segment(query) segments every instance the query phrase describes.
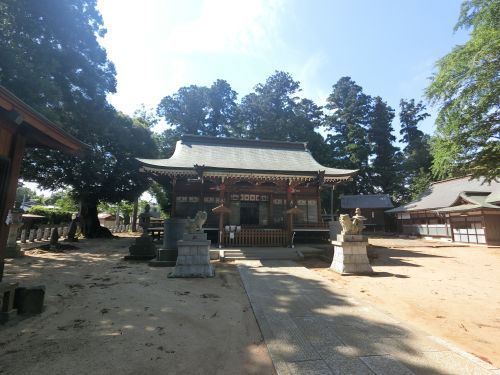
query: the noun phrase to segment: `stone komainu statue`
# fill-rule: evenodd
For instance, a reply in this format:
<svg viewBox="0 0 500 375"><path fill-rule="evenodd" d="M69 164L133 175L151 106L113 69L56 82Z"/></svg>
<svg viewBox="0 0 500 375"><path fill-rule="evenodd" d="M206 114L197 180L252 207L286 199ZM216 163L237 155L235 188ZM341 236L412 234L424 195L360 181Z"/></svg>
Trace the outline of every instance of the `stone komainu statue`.
<svg viewBox="0 0 500 375"><path fill-rule="evenodd" d="M357 235L361 234L364 227L362 220L357 217L357 215L352 218L352 221L348 214L343 214L339 216L339 221L342 227L342 230L341 234L346 235Z"/></svg>
<svg viewBox="0 0 500 375"><path fill-rule="evenodd" d="M202 230L202 227L205 223L207 219L207 212L203 211L198 211L194 218L195 219L188 219L188 221L186 225L186 229L188 233L191 233Z"/></svg>

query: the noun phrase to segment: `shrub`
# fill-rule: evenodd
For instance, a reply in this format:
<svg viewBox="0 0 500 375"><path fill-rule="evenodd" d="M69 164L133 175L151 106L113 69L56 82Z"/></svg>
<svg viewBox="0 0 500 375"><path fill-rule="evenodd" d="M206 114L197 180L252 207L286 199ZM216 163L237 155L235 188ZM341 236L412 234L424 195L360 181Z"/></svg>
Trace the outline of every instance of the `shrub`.
<svg viewBox="0 0 500 375"><path fill-rule="evenodd" d="M47 220L47 224L59 224L63 222L70 222L71 220L72 212L66 211L60 209L54 208L50 208L43 206L34 206L27 211L31 214L41 215L45 216Z"/></svg>

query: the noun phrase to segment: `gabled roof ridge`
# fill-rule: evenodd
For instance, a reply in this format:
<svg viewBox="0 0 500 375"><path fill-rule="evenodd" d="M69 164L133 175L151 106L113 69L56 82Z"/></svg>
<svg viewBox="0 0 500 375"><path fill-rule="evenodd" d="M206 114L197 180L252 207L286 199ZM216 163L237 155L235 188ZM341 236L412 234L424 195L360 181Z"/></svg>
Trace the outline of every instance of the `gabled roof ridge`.
<svg viewBox="0 0 500 375"><path fill-rule="evenodd" d="M260 146L263 148L274 148L293 149L305 151L309 151L307 147L307 142L295 142L272 140L263 140L243 138L227 137L206 136L196 135L185 135L180 137L183 142L203 143L219 145L238 146Z"/></svg>
<svg viewBox="0 0 500 375"><path fill-rule="evenodd" d="M468 178L468 180L471 180L472 175L470 173L469 175L458 177L452 177L447 179L436 181L431 183L432 187L433 185L437 185L443 183L449 182L455 180L463 179Z"/></svg>

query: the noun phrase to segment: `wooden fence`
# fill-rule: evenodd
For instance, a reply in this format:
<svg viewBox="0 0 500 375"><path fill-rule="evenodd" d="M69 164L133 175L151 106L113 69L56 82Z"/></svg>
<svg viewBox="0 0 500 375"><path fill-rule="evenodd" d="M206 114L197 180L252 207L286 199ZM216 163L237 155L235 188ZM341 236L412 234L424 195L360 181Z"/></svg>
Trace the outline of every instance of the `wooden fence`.
<svg viewBox="0 0 500 375"><path fill-rule="evenodd" d="M231 239L230 232L224 232L224 244L227 246L267 246L271 247L276 246L287 246L287 238L286 231L281 229L246 229L242 228L240 232L234 233L234 238Z"/></svg>

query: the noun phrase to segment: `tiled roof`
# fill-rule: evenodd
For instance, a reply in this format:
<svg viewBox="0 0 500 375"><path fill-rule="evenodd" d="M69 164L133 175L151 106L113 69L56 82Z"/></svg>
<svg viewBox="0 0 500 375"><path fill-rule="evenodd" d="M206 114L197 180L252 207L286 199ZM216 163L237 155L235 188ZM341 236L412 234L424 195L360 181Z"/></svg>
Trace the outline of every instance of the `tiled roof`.
<svg viewBox="0 0 500 375"><path fill-rule="evenodd" d="M354 208L390 208L394 207L390 198L388 194L379 194L377 195L344 195L340 197L341 201L341 208L351 209Z"/></svg>
<svg viewBox="0 0 500 375"><path fill-rule="evenodd" d="M412 211L433 210L451 206L456 202L459 197L467 196L476 203L480 204L478 200L482 193L490 193L498 195L500 192L500 183L493 181L489 184L482 179L475 179L471 180L470 177L462 177L433 183L430 188L426 191L417 199L405 205L386 211L392 213Z"/></svg>
<svg viewBox="0 0 500 375"><path fill-rule="evenodd" d="M294 175L317 175L319 171L324 171L325 177L347 179L357 171L324 167L315 160L307 149L306 143L292 142L269 141L193 136L185 136L177 142L174 154L169 159L138 159L147 170L155 172L182 170L195 171L195 166L202 166L204 170L233 171L231 172Z"/></svg>

